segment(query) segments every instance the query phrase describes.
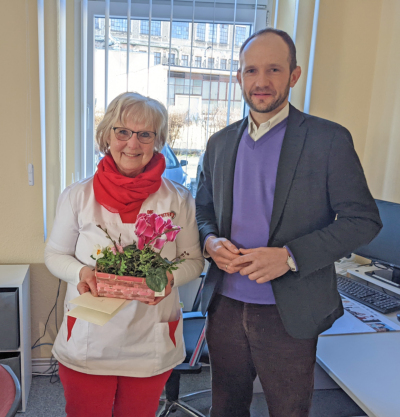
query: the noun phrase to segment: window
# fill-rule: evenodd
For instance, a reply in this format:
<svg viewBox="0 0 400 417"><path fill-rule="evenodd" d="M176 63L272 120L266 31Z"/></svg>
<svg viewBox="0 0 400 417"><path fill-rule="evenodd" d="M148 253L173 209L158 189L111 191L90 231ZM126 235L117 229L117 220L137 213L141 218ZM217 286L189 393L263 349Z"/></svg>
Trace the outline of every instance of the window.
<svg viewBox="0 0 400 417"><path fill-rule="evenodd" d="M168 61L170 65L175 65L175 53L170 53L172 54L168 54Z"/></svg>
<svg viewBox="0 0 400 417"><path fill-rule="evenodd" d="M110 25L111 31L126 32L127 32L127 19L110 19Z"/></svg>
<svg viewBox="0 0 400 417"><path fill-rule="evenodd" d="M217 41L217 25L215 24L210 24L212 25L208 25L207 41L209 42L216 43Z"/></svg>
<svg viewBox="0 0 400 417"><path fill-rule="evenodd" d="M151 24L151 35L154 36L161 36L161 21L153 21L152 19ZM149 33L149 21L147 20L141 20L140 23L140 33L146 35L150 34Z"/></svg>
<svg viewBox="0 0 400 417"><path fill-rule="evenodd" d="M216 7L214 15L222 15L209 23L195 21L191 27L192 12L185 14L177 11L185 1L175 1L174 6L174 16L179 16L179 21L173 21L170 26L170 14L166 15L164 10L157 10L157 21L152 20L150 24L148 18L132 18L130 39L131 49L129 56L129 72L127 73L126 33L112 32L109 36L120 41L120 48L110 48L108 59L108 83L106 89L104 81L105 68L104 51L104 40L105 26L104 9L99 6L89 19L90 39L95 38L94 46L88 45L88 56L94 58L88 60L88 106L91 111L88 120L86 141L88 150L83 157L88 161L83 169L91 176L101 156L98 150L94 149L93 138L97 125L101 119L108 104L119 94L127 90L132 91L157 99L167 107L170 121L168 144L179 160L186 159L187 152L189 164L181 168L187 176L187 182L183 185L192 184L192 194L196 194L196 186L195 182L198 158L204 150L211 135L226 126L229 111L229 124L243 118L243 108L240 88L236 88L237 82L234 76L230 78L229 69L239 67L239 47L235 46L236 34L235 26L228 12L221 14L221 8ZM115 14L118 8L112 9L117 2L112 0L110 14L115 21L114 28L123 29L127 16ZM250 33L251 25L254 20L254 9L249 11L249 19L245 20L240 12L238 26L245 29L244 34ZM148 35L152 36L149 49ZM93 6L102 2L93 1ZM144 4L148 0L141 0L140 4ZM78 172L77 178L83 178ZM217 2L220 5L227 2Z"/></svg>
<svg viewBox="0 0 400 417"><path fill-rule="evenodd" d="M203 41L205 41L205 37L206 25L205 23L198 23L197 25L196 36L196 40Z"/></svg>
<svg viewBox="0 0 400 417"><path fill-rule="evenodd" d="M247 37L246 34L246 27L238 26L236 26L235 35L235 46L241 46Z"/></svg>
<svg viewBox="0 0 400 417"><path fill-rule="evenodd" d="M95 18L95 29L98 30L104 28L104 18Z"/></svg>
<svg viewBox="0 0 400 417"><path fill-rule="evenodd" d="M188 57L188 55L182 55L182 59L181 64L183 66L189 66Z"/></svg>
<svg viewBox="0 0 400 417"><path fill-rule="evenodd" d="M235 71L239 70L238 69L238 65L239 61L237 60L233 60L232 70Z"/></svg>
<svg viewBox="0 0 400 417"><path fill-rule="evenodd" d="M187 39L189 39L189 23L185 22L173 22L172 25L172 38Z"/></svg>
<svg viewBox="0 0 400 417"><path fill-rule="evenodd" d="M228 42L228 25L224 24L220 24L222 25L219 25L220 30L219 41L220 44L227 44Z"/></svg>

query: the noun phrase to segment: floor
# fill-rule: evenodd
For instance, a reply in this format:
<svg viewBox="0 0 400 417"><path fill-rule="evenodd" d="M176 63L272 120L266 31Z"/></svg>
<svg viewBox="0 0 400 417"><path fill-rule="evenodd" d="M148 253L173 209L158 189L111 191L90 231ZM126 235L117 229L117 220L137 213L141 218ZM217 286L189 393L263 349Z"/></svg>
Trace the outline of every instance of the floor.
<svg viewBox="0 0 400 417"><path fill-rule="evenodd" d="M66 417L64 409L65 403L62 386L57 377L50 380L50 377L46 377L38 376L33 378L27 409L26 413L19 413L18 416L25 417ZM346 417L365 416L361 409L340 389L314 390L313 404L310 417ZM181 392L184 393L210 388L210 377L209 368L205 368L201 374L197 375L183 375L181 381ZM266 417L269 415L267 406L263 394L254 394L251 410L251 417ZM207 415L211 402L211 397L206 397L196 400L190 401L190 405L204 414ZM188 417L178 410L172 417Z"/></svg>

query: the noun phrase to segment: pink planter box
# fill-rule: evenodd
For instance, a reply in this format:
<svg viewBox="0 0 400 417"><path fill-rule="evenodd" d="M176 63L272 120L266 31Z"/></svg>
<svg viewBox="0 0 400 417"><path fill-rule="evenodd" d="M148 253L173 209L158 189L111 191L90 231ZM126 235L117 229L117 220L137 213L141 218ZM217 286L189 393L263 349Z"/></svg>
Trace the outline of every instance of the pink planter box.
<svg viewBox="0 0 400 417"><path fill-rule="evenodd" d="M97 285L98 295L104 297L117 298L142 301L154 301L155 297L155 292L146 285L145 278L128 276L119 276L117 275L99 272L98 272L96 268L95 272Z"/></svg>

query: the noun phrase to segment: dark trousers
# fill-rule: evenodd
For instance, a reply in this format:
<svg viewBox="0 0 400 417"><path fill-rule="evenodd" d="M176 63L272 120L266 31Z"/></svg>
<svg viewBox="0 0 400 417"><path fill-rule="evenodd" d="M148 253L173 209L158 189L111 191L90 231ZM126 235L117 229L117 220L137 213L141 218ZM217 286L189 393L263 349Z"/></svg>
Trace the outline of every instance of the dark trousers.
<svg viewBox="0 0 400 417"><path fill-rule="evenodd" d="M258 374L261 382L271 417L305 417L309 415L313 390L317 339L294 339L285 330L275 305L262 305L246 303L217 295L208 312L206 335L211 362L212 382L212 400L211 417L250 417L250 407L253 391L253 382Z"/></svg>

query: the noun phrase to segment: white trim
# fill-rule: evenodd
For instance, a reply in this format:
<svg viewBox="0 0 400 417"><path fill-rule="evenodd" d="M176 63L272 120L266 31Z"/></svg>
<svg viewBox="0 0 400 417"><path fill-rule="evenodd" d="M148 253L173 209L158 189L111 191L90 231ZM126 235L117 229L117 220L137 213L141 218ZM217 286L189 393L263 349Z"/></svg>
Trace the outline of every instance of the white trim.
<svg viewBox="0 0 400 417"><path fill-rule="evenodd" d="M306 89L305 96L304 108L303 112L308 114L310 109L310 104L312 87L313 75L314 62L316 41L317 35L318 20L319 14L319 8L320 0L315 0L315 4L314 13L312 34L311 41L310 51L308 68Z"/></svg>
<svg viewBox="0 0 400 417"><path fill-rule="evenodd" d="M44 29L44 0L38 0L37 6L38 8L38 55L39 77L40 112L41 143L42 175L42 194L43 216L44 238L45 242L47 238L47 173L46 166L47 162L46 157L46 123L45 112L46 108L45 103L45 52Z"/></svg>
<svg viewBox="0 0 400 417"><path fill-rule="evenodd" d="M59 48L59 116L60 124L59 122L60 145L60 191L62 192L66 186L66 0L59 0L58 5L58 14L59 28L58 32Z"/></svg>
<svg viewBox="0 0 400 417"><path fill-rule="evenodd" d="M32 373L34 374L38 374L36 373L42 374L46 372L50 367L50 366L54 365L56 361L55 359L51 360L51 358L33 358L32 361Z"/></svg>
<svg viewBox="0 0 400 417"><path fill-rule="evenodd" d="M81 30L81 41L80 84L81 91L80 92L80 108L77 110L80 112L81 124L80 132L81 132L79 145L80 149L80 163L76 165L75 181L85 178L88 174L87 165L87 157L88 149L87 142L88 120L88 110L87 96L88 92L87 88L87 74L88 62L87 55L88 47L87 49L88 41L88 0L82 0L81 7L81 20L80 24ZM76 170L79 166L79 171Z"/></svg>
<svg viewBox="0 0 400 417"><path fill-rule="evenodd" d="M228 126L230 117L231 99L232 82L233 62L234 50L236 31L236 18L237 4L237 0L235 0L234 14L233 25L233 35L232 39L231 56L230 74L229 78L228 99L227 119L226 126ZM210 100L211 98L211 92L210 94ZM210 84L210 89L211 87L211 82ZM239 65L240 67L240 63L239 61Z"/></svg>
<svg viewBox="0 0 400 417"><path fill-rule="evenodd" d="M296 0L295 8L294 23L292 38L294 44L296 44L297 28L298 20L299 2L301 0ZM289 103L291 100L292 88L290 88L290 90L288 99Z"/></svg>
<svg viewBox="0 0 400 417"><path fill-rule="evenodd" d="M274 25L275 30L277 27L278 14L279 4L279 0L275 0L275 8Z"/></svg>
<svg viewBox="0 0 400 417"><path fill-rule="evenodd" d="M105 112L108 106L108 74L109 48L109 44L110 22L110 0L105 0L105 99L104 108Z"/></svg>
<svg viewBox="0 0 400 417"><path fill-rule="evenodd" d="M149 0L149 24L148 43L148 54L147 73L147 97L149 94L149 87L150 73L150 69L151 49L151 33L152 13L152 0Z"/></svg>
<svg viewBox="0 0 400 417"><path fill-rule="evenodd" d="M296 0L295 7L294 24L292 38L293 42L296 43L297 29L298 21L299 5L299 1L301 0Z"/></svg>
<svg viewBox="0 0 400 417"><path fill-rule="evenodd" d="M126 83L127 81L126 91L129 91L129 79L130 51L130 44L131 24L131 0L127 0L127 67L126 72L127 78Z"/></svg>
<svg viewBox="0 0 400 417"><path fill-rule="evenodd" d="M170 77L170 73L171 61L170 56L171 58L172 34L173 15L174 5L174 0L171 0L170 22L169 41L169 50L167 58L168 66L168 71L167 92L167 109L169 109L170 105L170 83L169 85ZM149 37L151 36L151 32L149 30Z"/></svg>

